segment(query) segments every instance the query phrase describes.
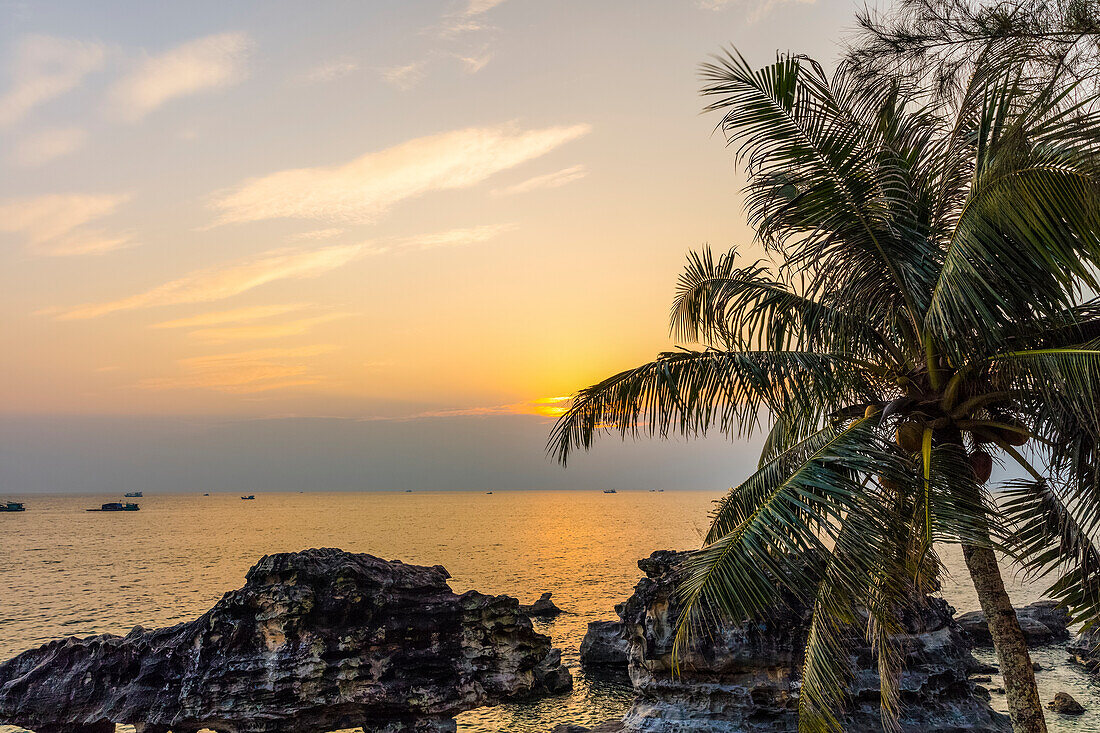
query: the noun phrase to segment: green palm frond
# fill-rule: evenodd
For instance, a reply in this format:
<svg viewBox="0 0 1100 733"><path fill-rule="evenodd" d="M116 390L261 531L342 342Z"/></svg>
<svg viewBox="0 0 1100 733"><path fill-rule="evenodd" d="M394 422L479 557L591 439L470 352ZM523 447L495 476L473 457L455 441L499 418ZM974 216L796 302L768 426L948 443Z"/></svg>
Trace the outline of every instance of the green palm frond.
<svg viewBox="0 0 1100 733"><path fill-rule="evenodd" d="M819 409L836 410L854 402L874 399L875 376L862 361L847 356L793 351L763 352L732 352L711 350L662 353L658 360L621 373L577 393L568 410L558 420L550 436L549 450L564 462L573 449L590 447L599 432L614 431L625 437L645 433L664 437L673 432L689 436L704 433L715 425L723 434L746 435L758 428L765 411L781 414L793 409L816 413Z"/></svg>
<svg viewBox="0 0 1100 733"><path fill-rule="evenodd" d="M1100 553L1093 541L1089 527L1096 525L1096 506L1074 501L1054 484L1044 479L1015 480L1005 486L1003 509L1015 526L1014 547L1018 561L1033 577L1040 578L1056 574L1056 580L1043 594L1065 606L1074 618L1089 628L1100 622Z"/></svg>

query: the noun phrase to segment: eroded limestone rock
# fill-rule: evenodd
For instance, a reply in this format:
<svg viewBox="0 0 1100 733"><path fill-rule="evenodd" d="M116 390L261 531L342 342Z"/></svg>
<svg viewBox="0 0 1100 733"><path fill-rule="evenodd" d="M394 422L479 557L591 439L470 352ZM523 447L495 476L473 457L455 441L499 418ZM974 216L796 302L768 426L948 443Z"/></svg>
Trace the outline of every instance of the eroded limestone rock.
<svg viewBox="0 0 1100 733"><path fill-rule="evenodd" d="M245 587L227 594L210 611L194 621L150 632L138 627L126 636L105 635L57 640L0 664L0 722L22 726L40 733L106 733L117 723L133 724L146 733L192 733L204 727L222 733L312 733L361 726L369 733L454 731L454 714L487 704L568 691L573 681L547 636L536 633L513 597L451 592L445 568L416 566L330 549L266 556L248 572Z"/></svg>

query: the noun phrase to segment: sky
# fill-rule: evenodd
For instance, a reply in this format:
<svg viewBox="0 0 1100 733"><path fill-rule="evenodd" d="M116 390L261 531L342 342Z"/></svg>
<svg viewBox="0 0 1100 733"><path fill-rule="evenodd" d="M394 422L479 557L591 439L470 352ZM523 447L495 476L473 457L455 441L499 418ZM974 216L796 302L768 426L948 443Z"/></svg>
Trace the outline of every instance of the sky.
<svg viewBox="0 0 1100 733"><path fill-rule="evenodd" d="M669 349L668 308L685 254L704 244L758 254L742 213L739 176L698 95L697 65L731 44L759 65L790 49L830 61L853 24L854 3L840 0L369 0L313 2L0 2L0 400L0 495L42 491L477 488L725 488L754 467L754 441L604 443L563 470L544 456L545 437L569 393Z"/></svg>

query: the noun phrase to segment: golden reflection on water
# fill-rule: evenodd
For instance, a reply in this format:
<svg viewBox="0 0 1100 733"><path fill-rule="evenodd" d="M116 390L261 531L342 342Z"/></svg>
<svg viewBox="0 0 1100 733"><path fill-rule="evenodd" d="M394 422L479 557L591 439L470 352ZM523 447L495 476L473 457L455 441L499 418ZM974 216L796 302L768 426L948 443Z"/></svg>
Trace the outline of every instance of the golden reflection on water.
<svg viewBox="0 0 1100 733"><path fill-rule="evenodd" d="M1 659L61 636L126 632L136 625L152 628L194 619L214 604L226 591L242 586L245 572L264 554L316 547L335 547L423 565L443 564L451 574L453 590L515 595L528 604L546 590L566 613L552 622L535 624L560 647L577 680L573 695L530 704L486 708L460 716L460 731L544 732L560 722L592 724L622 715L630 699L624 682L586 678L576 658L588 621L614 618L613 606L628 597L641 574L635 563L656 549L686 549L699 545L716 492L669 492L546 492L538 491L346 493L256 493L256 501L240 501L240 493L145 496L137 513L88 513L83 510L119 497L27 496L27 513L0 515L0 649ZM1066 688L1091 710L1070 727L1054 720L1052 730L1100 730L1100 693L1092 682L1064 667L1039 676L1045 694ZM943 555L952 574L943 593L961 612L978 607L959 553L950 547ZM1024 603L1035 599L1039 588L1010 580L1014 601ZM1038 656L1046 667L1059 661L1057 647ZM18 730L0 726L0 733Z"/></svg>

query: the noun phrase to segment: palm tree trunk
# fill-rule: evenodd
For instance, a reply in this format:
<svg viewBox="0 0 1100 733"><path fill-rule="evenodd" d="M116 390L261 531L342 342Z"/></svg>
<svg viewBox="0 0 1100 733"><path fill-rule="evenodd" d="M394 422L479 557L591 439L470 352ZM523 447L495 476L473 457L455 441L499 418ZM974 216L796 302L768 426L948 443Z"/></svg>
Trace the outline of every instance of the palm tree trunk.
<svg viewBox="0 0 1100 733"><path fill-rule="evenodd" d="M1047 729L1037 689L1033 666L1019 622L1006 591L994 551L990 548L963 544L964 557L991 634L1003 677L1009 714L1014 733L1046 733Z"/></svg>

